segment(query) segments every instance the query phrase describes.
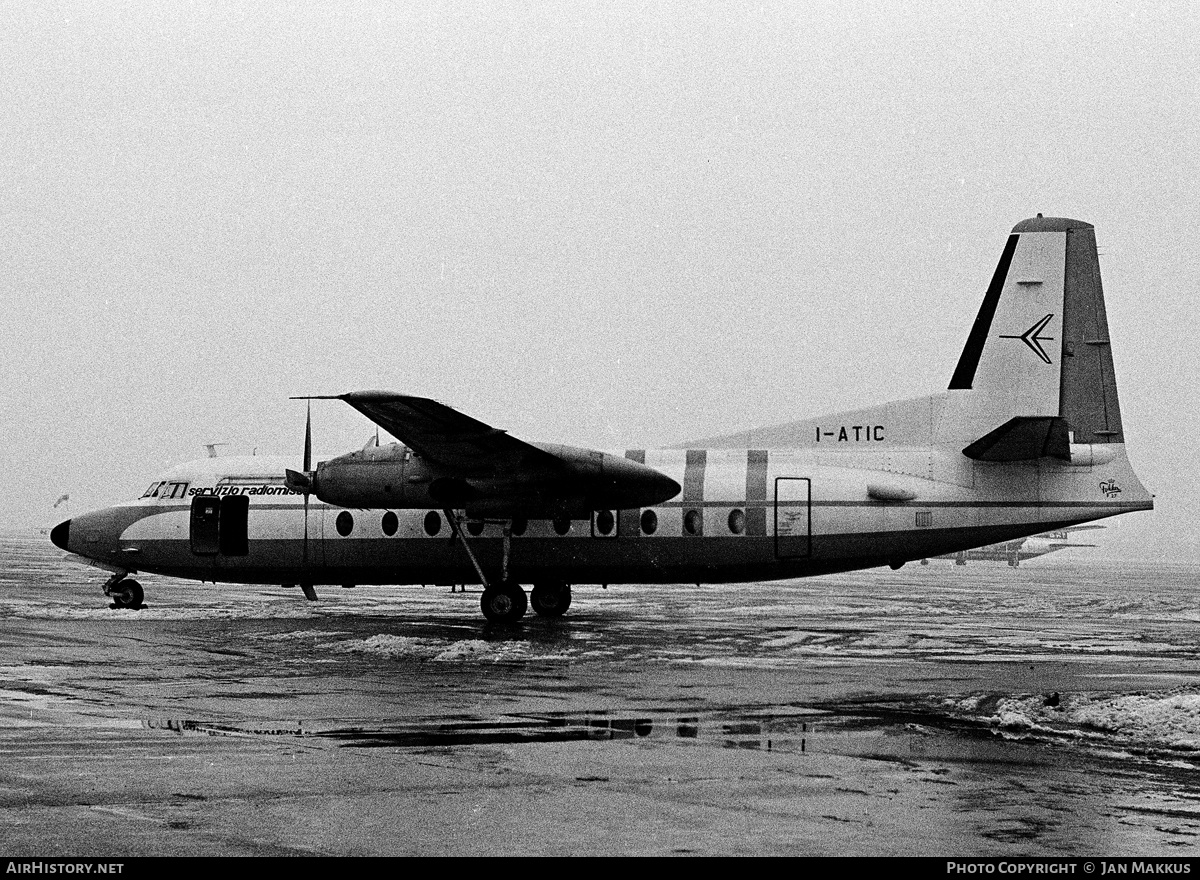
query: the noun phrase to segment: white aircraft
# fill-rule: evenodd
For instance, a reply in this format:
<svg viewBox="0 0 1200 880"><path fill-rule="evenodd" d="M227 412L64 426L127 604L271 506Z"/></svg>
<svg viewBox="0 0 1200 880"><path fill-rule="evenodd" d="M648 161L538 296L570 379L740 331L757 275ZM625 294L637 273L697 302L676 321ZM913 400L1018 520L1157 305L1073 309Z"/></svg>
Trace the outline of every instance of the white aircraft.
<svg viewBox="0 0 1200 880"><path fill-rule="evenodd" d="M311 466L311 413L301 471L289 470L290 462L261 456L205 458L164 473L135 501L74 517L54 527L50 539L72 556L112 572L103 590L118 606L139 608L144 592L130 575L143 571L210 582L299 584L310 601L318 584L482 583L482 613L491 620L515 622L531 604L539 615L560 616L570 604L572 583L755 582L889 565L951 553L1154 506L1126 456L1093 227L1085 222L1039 216L1017 224L1007 241L946 393L653 450L632 449L617 453L525 442L429 399L365 390L337 396L403 442L377 444ZM520 583L533 583L529 599Z"/></svg>
<svg viewBox="0 0 1200 880"><path fill-rule="evenodd" d="M1010 567L1018 567L1022 561L1038 558L1063 549L1096 547L1096 545L1071 542L1071 534L1079 531L1103 529L1102 525L1085 525L1064 528L1027 537L944 555L936 558L943 559L952 559L959 565L966 565L968 561L1006 561ZM921 565L928 564L928 559L921 559Z"/></svg>

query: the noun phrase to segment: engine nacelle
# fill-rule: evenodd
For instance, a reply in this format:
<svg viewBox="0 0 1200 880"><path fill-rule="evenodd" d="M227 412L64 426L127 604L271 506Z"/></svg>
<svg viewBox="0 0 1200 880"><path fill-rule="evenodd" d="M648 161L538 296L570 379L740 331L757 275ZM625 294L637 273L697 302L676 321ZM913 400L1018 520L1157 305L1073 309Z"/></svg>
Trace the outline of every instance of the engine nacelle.
<svg viewBox="0 0 1200 880"><path fill-rule="evenodd" d="M384 446L372 446L318 464L312 478L312 492L322 501L337 506L355 508L385 508L402 509L440 506L431 497L428 490L433 477L409 449L397 443Z"/></svg>
<svg viewBox="0 0 1200 880"><path fill-rule="evenodd" d="M320 501L349 508L464 508L472 516L504 518L521 517L534 519L559 517L586 518L592 510L646 507L662 503L680 492L679 484L656 470L623 457L580 448L538 444L551 457L540 463L502 474L449 472L434 466L399 443L381 447L371 446L318 464L311 478L311 490Z"/></svg>

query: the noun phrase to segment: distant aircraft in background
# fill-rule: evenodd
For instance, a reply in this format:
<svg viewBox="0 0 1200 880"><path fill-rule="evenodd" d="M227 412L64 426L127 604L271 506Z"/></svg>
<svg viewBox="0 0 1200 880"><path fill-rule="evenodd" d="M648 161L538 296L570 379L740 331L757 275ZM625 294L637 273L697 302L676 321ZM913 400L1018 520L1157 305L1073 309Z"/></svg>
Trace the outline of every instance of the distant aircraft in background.
<svg viewBox="0 0 1200 880"><path fill-rule="evenodd" d="M601 451L525 441L432 400L378 390L336 395L402 442L365 448L312 465L310 413L302 464L265 456L204 458L160 475L139 500L74 517L53 528L51 541L77 559L110 571L104 590L118 606L140 607L143 588L129 575L144 571L214 583L246 582L299 585L311 601L317 584L481 583L481 611L490 621L515 622L532 606L543 617L561 616L570 604L572 583L738 583L830 573L906 562L1008 541L1153 506L1126 455L1093 227L1081 221L1040 216L1018 223L1007 240L949 384L943 393L652 450ZM802 365L760 364L747 353L747 368L802 374ZM931 315L926 330L940 333L941 316ZM789 321L785 303L777 320Z"/></svg>
<svg viewBox="0 0 1200 880"><path fill-rule="evenodd" d="M959 565L965 565L969 561L1006 561L1010 567L1018 567L1022 561L1037 558L1064 549L1093 547L1097 545L1071 542L1070 535L1075 532L1087 530L1104 529L1099 525L1084 525L1069 527L1028 537L935 557L939 559L952 559ZM929 559L921 559L921 565L928 564Z"/></svg>

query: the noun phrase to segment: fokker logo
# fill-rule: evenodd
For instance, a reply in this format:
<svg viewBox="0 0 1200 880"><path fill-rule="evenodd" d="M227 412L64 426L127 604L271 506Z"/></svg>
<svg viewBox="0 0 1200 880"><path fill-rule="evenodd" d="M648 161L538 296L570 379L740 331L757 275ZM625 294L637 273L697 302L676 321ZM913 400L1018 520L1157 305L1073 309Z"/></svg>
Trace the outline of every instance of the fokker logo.
<svg viewBox="0 0 1200 880"><path fill-rule="evenodd" d="M1044 341L1053 341L1055 337L1045 337L1039 335L1042 331L1053 318L1053 314L1048 314L1021 335L1000 335L1000 338L1020 339L1046 364L1051 364L1052 361L1041 344Z"/></svg>
<svg viewBox="0 0 1200 880"><path fill-rule="evenodd" d="M1114 497L1120 494L1122 491L1114 479L1110 479L1099 484L1100 489L1104 493L1106 497Z"/></svg>

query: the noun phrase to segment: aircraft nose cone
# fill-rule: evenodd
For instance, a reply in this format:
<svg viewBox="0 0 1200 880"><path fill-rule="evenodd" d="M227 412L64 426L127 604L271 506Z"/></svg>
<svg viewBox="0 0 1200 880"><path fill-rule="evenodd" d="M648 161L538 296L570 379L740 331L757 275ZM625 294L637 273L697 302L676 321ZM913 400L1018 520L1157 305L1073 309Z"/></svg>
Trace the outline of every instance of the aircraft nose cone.
<svg viewBox="0 0 1200 880"><path fill-rule="evenodd" d="M68 519L59 524L52 529L50 533L50 540L56 546L65 551L68 551L69 532L71 520Z"/></svg>

